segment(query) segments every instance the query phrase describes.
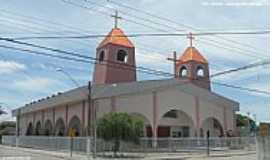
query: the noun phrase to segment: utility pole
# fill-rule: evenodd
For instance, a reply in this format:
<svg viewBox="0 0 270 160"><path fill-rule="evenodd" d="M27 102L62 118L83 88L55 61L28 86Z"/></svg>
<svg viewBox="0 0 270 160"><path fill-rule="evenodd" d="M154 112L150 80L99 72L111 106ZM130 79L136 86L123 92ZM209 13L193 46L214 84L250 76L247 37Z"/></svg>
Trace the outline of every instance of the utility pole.
<svg viewBox="0 0 270 160"><path fill-rule="evenodd" d="M250 112L247 112L247 116L248 130L248 137L249 137L251 132L250 119Z"/></svg>
<svg viewBox="0 0 270 160"><path fill-rule="evenodd" d="M210 154L210 131L208 129L207 134L207 156L211 155Z"/></svg>
<svg viewBox="0 0 270 160"><path fill-rule="evenodd" d="M16 119L16 147L20 146L19 145L19 141L20 131L20 121L21 109L18 109L18 111Z"/></svg>
<svg viewBox="0 0 270 160"><path fill-rule="evenodd" d="M256 114L253 114L254 119L255 123L255 131L254 135L256 138L257 134L257 118Z"/></svg>
<svg viewBox="0 0 270 160"><path fill-rule="evenodd" d="M88 114L88 118L89 116L88 123L90 120L90 125L89 127L88 125L90 134L93 138L93 145L94 143L93 152L93 158L96 158L96 147L97 139L96 122L96 109L94 99L93 101L91 96L92 88L91 83L89 80L88 86L88 90L89 94L88 95L88 108L89 106L88 112L89 110ZM90 131L91 129L91 133Z"/></svg>
<svg viewBox="0 0 270 160"><path fill-rule="evenodd" d="M172 61L173 61L174 73L174 78L177 78L177 73L176 62L178 61L177 58L177 54L175 50L173 53L173 58L167 58L167 60Z"/></svg>

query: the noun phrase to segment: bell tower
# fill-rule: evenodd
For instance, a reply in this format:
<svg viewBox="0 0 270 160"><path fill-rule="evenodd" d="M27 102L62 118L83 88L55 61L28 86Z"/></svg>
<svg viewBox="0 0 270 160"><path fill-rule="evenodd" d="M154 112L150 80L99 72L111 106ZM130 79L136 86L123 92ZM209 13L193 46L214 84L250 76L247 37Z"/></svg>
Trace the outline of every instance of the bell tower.
<svg viewBox="0 0 270 160"><path fill-rule="evenodd" d="M209 66L207 61L198 50L194 47L192 43L194 38L191 33L190 33L188 37L190 40L190 47L188 47L177 61L176 66L176 73L178 78L182 79L186 79L198 86L206 89L211 90L211 86L209 74Z"/></svg>
<svg viewBox="0 0 270 160"><path fill-rule="evenodd" d="M117 20L122 18L118 16L117 10L115 14L111 16L115 18L115 25L114 27L105 38L99 45L96 50L96 55L97 61L95 65L93 80L93 84L108 84L125 82L129 82L136 81L136 71L135 52L135 48L132 43L124 33L117 25L118 21Z"/></svg>

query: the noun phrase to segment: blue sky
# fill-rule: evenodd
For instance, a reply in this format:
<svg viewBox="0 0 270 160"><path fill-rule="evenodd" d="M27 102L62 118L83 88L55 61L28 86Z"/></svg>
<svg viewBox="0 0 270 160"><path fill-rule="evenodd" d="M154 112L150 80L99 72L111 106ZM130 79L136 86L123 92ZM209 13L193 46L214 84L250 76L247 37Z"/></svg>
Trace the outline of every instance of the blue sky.
<svg viewBox="0 0 270 160"><path fill-rule="evenodd" d="M113 18L100 14L96 10L113 15L114 9L118 9L122 18L146 24L152 28L136 24L124 20L120 21L120 27L127 33L161 33L160 29L173 33L187 33L196 31L186 26L191 26L201 31L241 31L269 29L270 23L269 18L270 8L269 1L248 0L230 1L219 0L223 5L213 4L211 0L172 0L168 1L152 0L118 0L118 2L167 18L178 23L176 24L151 17L139 12L117 6L104 0L88 0L88 3L82 0L73 0L71 1L94 9L94 11L84 9L67 4L60 0L29 0L25 1L17 0L0 0L0 36L5 37L41 36L60 35L89 34L107 34L113 26ZM6 108L15 108L30 102L57 92L62 92L75 87L73 83L61 73L56 71L59 66L71 74L81 85L85 85L92 77L93 65L78 63L24 53L0 48L0 102L5 103ZM195 45L208 60L210 65L211 73L237 67L268 58L268 42L270 38L266 35L231 35L214 37L208 36L196 37ZM130 38L136 47L136 57L138 65L166 71L172 71L172 64L165 59L175 50L179 57L188 45L186 37L143 37L141 38ZM270 104L269 95L259 94L213 85L213 90L218 93L240 102L240 108L242 113L250 112L256 115L258 121L270 121ZM269 77L270 66L262 66L256 68L215 78L215 81L264 90L270 90ZM68 40L27 40L27 42L48 46L95 57L95 48L102 39L96 39ZM232 4L225 6L224 2L256 2L256 5L240 5ZM139 73L139 80L164 78ZM148 19L164 25L155 24L143 21L142 18ZM106 9L92 4L92 2L98 3L107 7ZM1 42L1 45L15 46L6 42ZM142 19L137 19L122 12L134 15ZM179 31L166 27L165 25L171 25ZM32 49L34 48L16 45L18 47ZM0 118L5 120L9 115Z"/></svg>

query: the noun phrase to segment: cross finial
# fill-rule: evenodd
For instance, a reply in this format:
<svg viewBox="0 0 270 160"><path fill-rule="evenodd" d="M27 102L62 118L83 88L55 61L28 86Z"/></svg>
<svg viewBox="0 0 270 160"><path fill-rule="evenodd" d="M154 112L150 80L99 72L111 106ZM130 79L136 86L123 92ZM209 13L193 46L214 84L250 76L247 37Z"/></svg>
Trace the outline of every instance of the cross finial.
<svg viewBox="0 0 270 160"><path fill-rule="evenodd" d="M193 41L195 38L191 32L190 32L187 37L189 39L190 43L190 47L194 46L193 45Z"/></svg>
<svg viewBox="0 0 270 160"><path fill-rule="evenodd" d="M114 28L117 28L118 26L118 19L122 19L123 18L118 15L118 11L116 10L114 15L111 15L111 17L113 17L115 21L114 24Z"/></svg>

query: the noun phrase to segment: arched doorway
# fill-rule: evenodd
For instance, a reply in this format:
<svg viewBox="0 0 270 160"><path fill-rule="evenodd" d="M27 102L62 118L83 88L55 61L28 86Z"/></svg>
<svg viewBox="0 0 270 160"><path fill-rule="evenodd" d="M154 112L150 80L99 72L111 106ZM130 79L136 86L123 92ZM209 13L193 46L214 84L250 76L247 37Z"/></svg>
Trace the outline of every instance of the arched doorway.
<svg viewBox="0 0 270 160"><path fill-rule="evenodd" d="M74 133L73 133L75 137L81 136L81 128L82 130L80 120L77 116L73 116L70 121L69 124L69 133L72 129Z"/></svg>
<svg viewBox="0 0 270 160"><path fill-rule="evenodd" d="M50 120L46 120L44 130L44 135L49 136L51 136L53 133L53 126L51 121Z"/></svg>
<svg viewBox="0 0 270 160"><path fill-rule="evenodd" d="M144 123L144 127L145 125L143 136L146 137L152 137L153 135L152 125L151 124L149 120L143 115L139 113L131 113L130 115L133 117L137 118L143 121Z"/></svg>
<svg viewBox="0 0 270 160"><path fill-rule="evenodd" d="M207 132L209 129L210 137L220 137L224 136L224 133L223 128L221 124L217 119L213 117L208 117L210 118L205 119L202 123L200 131L200 135L201 137L205 137L207 134Z"/></svg>
<svg viewBox="0 0 270 160"><path fill-rule="evenodd" d="M184 137L189 137L193 136L194 132L194 124L192 118L186 113L180 110L173 109L165 113L159 121L157 131L157 136L160 137L173 137L177 138Z"/></svg>
<svg viewBox="0 0 270 160"><path fill-rule="evenodd" d="M39 120L36 124L35 131L35 135L39 136L39 134L40 136L42 132L41 123Z"/></svg>
<svg viewBox="0 0 270 160"><path fill-rule="evenodd" d="M30 136L33 135L33 125L31 121L28 125L26 132L26 136Z"/></svg>
<svg viewBox="0 0 270 160"><path fill-rule="evenodd" d="M62 118L60 118L56 121L55 130L55 135L58 136L64 136L65 134L65 126L64 122Z"/></svg>

